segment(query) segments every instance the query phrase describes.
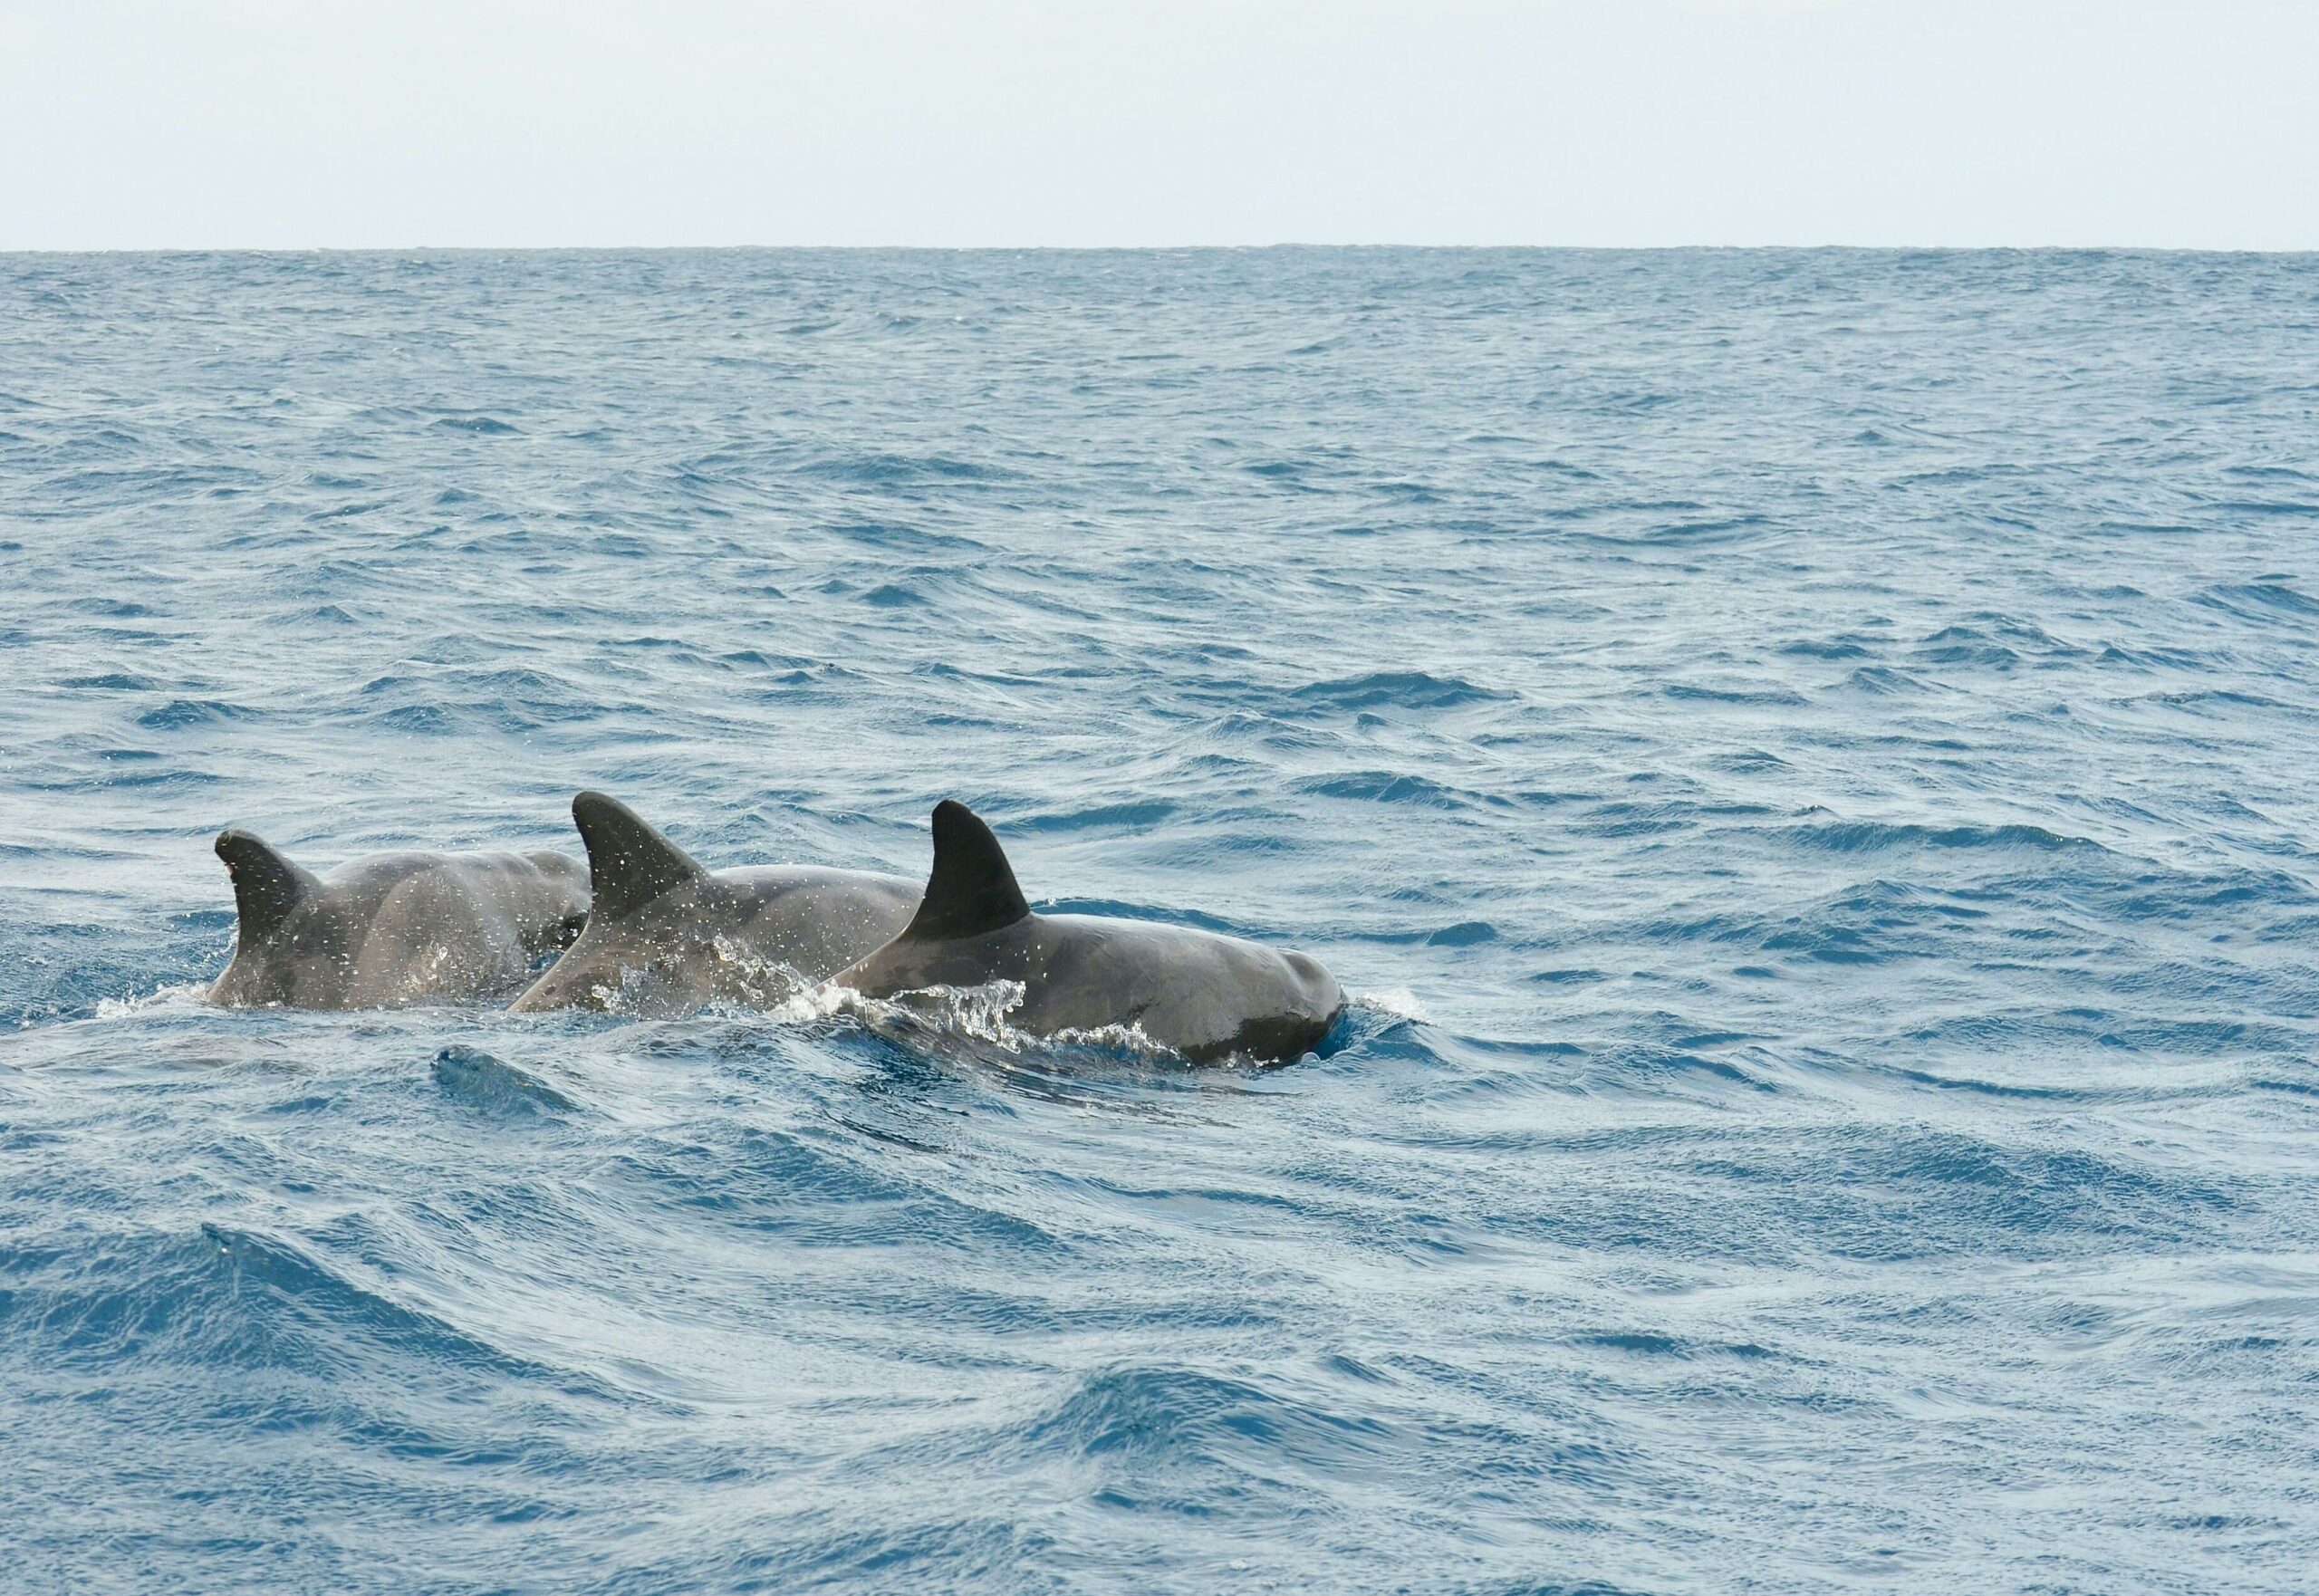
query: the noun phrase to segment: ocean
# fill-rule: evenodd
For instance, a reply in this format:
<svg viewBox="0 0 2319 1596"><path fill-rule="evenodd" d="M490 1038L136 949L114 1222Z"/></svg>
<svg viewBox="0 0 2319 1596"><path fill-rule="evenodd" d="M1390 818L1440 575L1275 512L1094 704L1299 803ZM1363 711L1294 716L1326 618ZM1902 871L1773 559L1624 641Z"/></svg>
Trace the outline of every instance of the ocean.
<svg viewBox="0 0 2319 1596"><path fill-rule="evenodd" d="M0 1589L28 1591L1786 1592L2308 1591L2319 1540L2319 257L2112 253L1289 251L0 255ZM983 1019L900 1036L840 1013L510 1016L479 1005L327 1014L205 1007L235 924L212 834L245 825L316 868L386 847L576 847L567 806L587 786L620 795L710 867L794 860L924 873L930 806L958 797L994 823L1034 904L1214 928L1320 957L1354 999L1321 1053L1268 1071L1046 1045Z"/></svg>

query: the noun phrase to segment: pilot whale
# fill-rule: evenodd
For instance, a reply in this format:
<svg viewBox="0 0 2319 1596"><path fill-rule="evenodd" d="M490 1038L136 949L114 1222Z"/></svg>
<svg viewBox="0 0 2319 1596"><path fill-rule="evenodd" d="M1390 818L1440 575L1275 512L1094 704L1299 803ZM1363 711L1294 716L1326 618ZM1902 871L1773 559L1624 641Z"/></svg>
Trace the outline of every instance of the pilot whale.
<svg viewBox="0 0 2319 1596"><path fill-rule="evenodd" d="M1000 981L1021 982L1025 993L1006 1020L1017 1028L1041 1036L1129 1025L1198 1063L1237 1054L1265 1062L1287 1062L1313 1049L1324 1038L1345 1005L1336 980L1313 957L1198 929L1098 917L1032 914L1005 854L990 829L965 805L946 800L933 811L933 864L921 905L907 928L893 940L834 977L836 984L875 998L933 987L970 987Z"/></svg>
<svg viewBox="0 0 2319 1596"><path fill-rule="evenodd" d="M237 947L207 997L221 1005L349 1009L497 996L519 985L537 957L573 940L588 909L587 880L580 862L563 854L390 852L357 858L321 876L304 869L252 833L234 828L217 835L214 848L230 872L237 900Z"/></svg>
<svg viewBox="0 0 2319 1596"><path fill-rule="evenodd" d="M587 851L593 899L586 930L512 1006L520 1012L582 1006L667 1017L690 1013L713 1000L760 1005L794 995L765 984L773 966L793 971L807 984L819 983L888 941L909 923L920 897L916 883L893 876L803 866L765 866L710 872L623 804L601 793L583 792L573 800L573 815Z"/></svg>

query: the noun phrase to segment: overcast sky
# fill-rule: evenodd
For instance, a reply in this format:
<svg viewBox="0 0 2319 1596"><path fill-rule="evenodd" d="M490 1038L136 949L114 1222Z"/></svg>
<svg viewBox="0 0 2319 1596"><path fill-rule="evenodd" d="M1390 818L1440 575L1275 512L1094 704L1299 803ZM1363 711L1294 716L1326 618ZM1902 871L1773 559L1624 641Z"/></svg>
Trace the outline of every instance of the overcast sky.
<svg viewBox="0 0 2319 1596"><path fill-rule="evenodd" d="M0 0L0 248L658 245L1102 245L1277 243L2082 245L2319 248L2319 1L1631 0L1625 4L1121 4L977 0L934 4L362 0Z"/></svg>

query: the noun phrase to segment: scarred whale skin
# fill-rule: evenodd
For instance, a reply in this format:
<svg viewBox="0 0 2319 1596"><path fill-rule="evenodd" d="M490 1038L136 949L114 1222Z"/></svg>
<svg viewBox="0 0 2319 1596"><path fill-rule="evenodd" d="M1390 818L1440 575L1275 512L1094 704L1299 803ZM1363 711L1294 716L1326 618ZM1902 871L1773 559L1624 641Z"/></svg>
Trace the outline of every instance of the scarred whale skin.
<svg viewBox="0 0 2319 1596"><path fill-rule="evenodd" d="M238 918L236 952L207 996L218 1005L351 1009L498 997L522 982L536 958L571 940L588 909L587 876L579 861L556 852L390 852L354 859L321 876L303 869L250 832L236 829L219 833L214 847L234 879Z"/></svg>
<svg viewBox="0 0 2319 1596"><path fill-rule="evenodd" d="M1198 1063L1239 1055L1261 1062L1288 1062L1318 1046L1345 1006L1342 991L1330 973L1310 957L1202 930L1099 917L1031 914L1003 851L986 825L962 804L946 801L933 812L934 860L923 903L909 928L889 944L836 976L836 983L876 998L934 987L972 987L1003 980L1023 984L1023 1001L1006 1015L1009 1025L1040 1036L1128 1025Z"/></svg>
<svg viewBox="0 0 2319 1596"><path fill-rule="evenodd" d="M619 801L591 791L573 799L573 818L588 851L593 901L586 931L512 1006L524 1012L581 1007L665 1017L690 1013L713 1000L760 1006L794 995L795 980L816 984L886 942L908 924L919 901L917 884L899 877L786 864L709 872Z"/></svg>

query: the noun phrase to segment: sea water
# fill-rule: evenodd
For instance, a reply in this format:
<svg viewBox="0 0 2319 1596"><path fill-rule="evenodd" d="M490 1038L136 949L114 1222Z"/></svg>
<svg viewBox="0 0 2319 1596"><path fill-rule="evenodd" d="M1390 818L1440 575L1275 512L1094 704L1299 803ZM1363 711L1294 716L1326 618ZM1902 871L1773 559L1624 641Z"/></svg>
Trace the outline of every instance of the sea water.
<svg viewBox="0 0 2319 1596"><path fill-rule="evenodd" d="M0 1584L14 1590L570 1591L2241 1591L2311 1590L2319 1538L2319 258L2124 254L1296 252L1086 254L634 253L0 257ZM386 847L567 847L573 792L619 794L711 867L794 860L922 874L931 804L957 796L992 821L1034 904L1203 926L1317 954L1354 997L1322 1054L1269 1072L1015 1035L999 1001L890 1024L813 995L675 1021L456 1006L354 1014L213 1010L197 1001L234 937L215 831L246 825L315 868Z"/></svg>

